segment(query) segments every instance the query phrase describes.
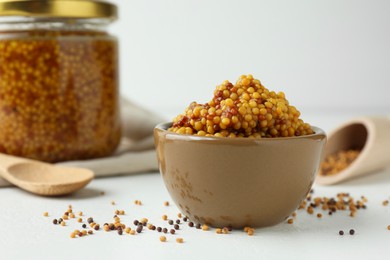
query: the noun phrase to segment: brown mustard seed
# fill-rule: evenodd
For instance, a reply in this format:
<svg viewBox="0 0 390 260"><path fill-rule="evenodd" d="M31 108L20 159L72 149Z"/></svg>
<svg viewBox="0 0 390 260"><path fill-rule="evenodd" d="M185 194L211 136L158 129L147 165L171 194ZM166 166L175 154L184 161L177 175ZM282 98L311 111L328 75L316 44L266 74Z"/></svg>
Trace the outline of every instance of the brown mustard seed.
<svg viewBox="0 0 390 260"><path fill-rule="evenodd" d="M189 221L188 220L188 217L184 217L183 220L185 222Z"/></svg>
<svg viewBox="0 0 390 260"><path fill-rule="evenodd" d="M122 235L123 234L123 230L121 228L117 230L118 235Z"/></svg>
<svg viewBox="0 0 390 260"><path fill-rule="evenodd" d="M48 212L44 212L43 215L43 216L48 217L49 215L49 213Z"/></svg>
<svg viewBox="0 0 390 260"><path fill-rule="evenodd" d="M53 224L57 225L58 224L58 220L57 219L53 219L52 223L53 221Z"/></svg>
<svg viewBox="0 0 390 260"><path fill-rule="evenodd" d="M382 204L383 206L387 206L389 203L389 201L387 200L383 201Z"/></svg>
<svg viewBox="0 0 390 260"><path fill-rule="evenodd" d="M293 224L294 220L291 218L289 219L288 219L287 223L289 224Z"/></svg>
<svg viewBox="0 0 390 260"><path fill-rule="evenodd" d="M98 224L97 223L94 227L93 226L94 230L96 230L96 231L100 229L100 225Z"/></svg>
<svg viewBox="0 0 390 260"><path fill-rule="evenodd" d="M94 222L93 218L91 217L90 216L87 220L87 221L89 224L93 222Z"/></svg>
<svg viewBox="0 0 390 260"><path fill-rule="evenodd" d="M317 216L317 218L322 218L322 214L320 213L318 213Z"/></svg>
<svg viewBox="0 0 390 260"><path fill-rule="evenodd" d="M180 219L177 219L175 222L178 224L182 223L181 222Z"/></svg>
<svg viewBox="0 0 390 260"><path fill-rule="evenodd" d="M168 224L171 225L173 225L174 221L173 223L173 220L168 220Z"/></svg>
<svg viewBox="0 0 390 260"><path fill-rule="evenodd" d="M350 229L349 232L350 235L354 235L355 234L355 230L354 229Z"/></svg>
<svg viewBox="0 0 390 260"><path fill-rule="evenodd" d="M164 228L162 229L163 233L167 233L168 231L168 229L166 228Z"/></svg>
<svg viewBox="0 0 390 260"><path fill-rule="evenodd" d="M138 225L139 223L139 221L138 220L134 220L133 223L134 225Z"/></svg>
<svg viewBox="0 0 390 260"><path fill-rule="evenodd" d="M170 229L170 233L173 234L175 234L175 229Z"/></svg>
<svg viewBox="0 0 390 260"><path fill-rule="evenodd" d="M188 225L190 227L194 227L194 223L193 222L189 222Z"/></svg>
<svg viewBox="0 0 390 260"><path fill-rule="evenodd" d="M87 227L85 223L84 225L83 223L82 228L86 228Z"/></svg>
<svg viewBox="0 0 390 260"><path fill-rule="evenodd" d="M169 204L170 206L169 201L165 201L164 204L164 206L169 206Z"/></svg>
<svg viewBox="0 0 390 260"><path fill-rule="evenodd" d="M179 230L180 228L178 224L175 224L174 227L174 229Z"/></svg>
<svg viewBox="0 0 390 260"><path fill-rule="evenodd" d="M344 231L340 230L339 232L339 236L340 234L341 236L344 235Z"/></svg>
<svg viewBox="0 0 390 260"><path fill-rule="evenodd" d="M222 229L222 233L224 234L228 234L229 232L229 228L225 227L223 228Z"/></svg>
<svg viewBox="0 0 390 260"><path fill-rule="evenodd" d="M157 230L159 232L163 231L162 230L162 228L161 227L157 227L156 231Z"/></svg>
<svg viewBox="0 0 390 260"><path fill-rule="evenodd" d="M143 226L141 225L139 225L136 230L137 233L141 233L143 229Z"/></svg>
<svg viewBox="0 0 390 260"><path fill-rule="evenodd" d="M93 234L93 231L92 230L88 230L88 234L91 235Z"/></svg>
<svg viewBox="0 0 390 260"><path fill-rule="evenodd" d="M202 227L203 226L199 223L197 224L196 225L196 229L201 229Z"/></svg>
<svg viewBox="0 0 390 260"><path fill-rule="evenodd" d="M160 236L159 238L161 242L166 242L167 240L168 239L164 236Z"/></svg>
<svg viewBox="0 0 390 260"><path fill-rule="evenodd" d="M179 243L183 243L184 242L183 238L176 238L176 242Z"/></svg>

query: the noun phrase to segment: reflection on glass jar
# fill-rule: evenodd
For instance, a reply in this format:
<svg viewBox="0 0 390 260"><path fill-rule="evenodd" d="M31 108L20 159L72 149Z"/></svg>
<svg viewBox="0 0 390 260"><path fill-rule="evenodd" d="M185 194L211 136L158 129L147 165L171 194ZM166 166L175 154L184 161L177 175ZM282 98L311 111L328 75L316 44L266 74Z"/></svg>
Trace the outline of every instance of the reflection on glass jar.
<svg viewBox="0 0 390 260"><path fill-rule="evenodd" d="M3 16L0 22L0 152L51 162L102 157L112 154L120 141L120 130L118 92L118 48L116 38L107 33L106 27L116 16L116 7L107 3L81 0L77 3L102 4L103 12L92 13L91 9L83 9L87 17L73 17L73 13L56 13L59 9L54 7L53 12L43 17L37 15L39 8L25 17ZM5 7L0 5L0 14L9 13L4 11ZM66 4L73 1L51 1Z"/></svg>

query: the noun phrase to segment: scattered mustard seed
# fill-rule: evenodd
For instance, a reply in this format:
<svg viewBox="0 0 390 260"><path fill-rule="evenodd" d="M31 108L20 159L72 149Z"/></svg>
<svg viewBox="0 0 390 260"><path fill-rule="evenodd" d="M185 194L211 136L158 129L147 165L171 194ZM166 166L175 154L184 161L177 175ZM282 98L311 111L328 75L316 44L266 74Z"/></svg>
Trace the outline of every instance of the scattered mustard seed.
<svg viewBox="0 0 390 260"><path fill-rule="evenodd" d="M159 238L161 242L166 242L167 240L165 236L160 236L160 238Z"/></svg>
<svg viewBox="0 0 390 260"><path fill-rule="evenodd" d="M165 201L164 204L164 206L169 206L169 201Z"/></svg>
<svg viewBox="0 0 390 260"><path fill-rule="evenodd" d="M71 238L75 238L75 233L73 232L71 232L70 235Z"/></svg>
<svg viewBox="0 0 390 260"><path fill-rule="evenodd" d="M162 218L163 220L167 220L168 219L167 215L163 215Z"/></svg>
<svg viewBox="0 0 390 260"><path fill-rule="evenodd" d="M221 234L222 233L222 229L221 228L217 228L216 231L217 234Z"/></svg>
<svg viewBox="0 0 390 260"><path fill-rule="evenodd" d="M183 243L184 242L183 238L176 238L176 242L179 243Z"/></svg>
<svg viewBox="0 0 390 260"><path fill-rule="evenodd" d="M287 223L289 224L293 224L294 220L291 218L289 219L288 219Z"/></svg>
<svg viewBox="0 0 390 260"><path fill-rule="evenodd" d="M205 224L202 225L202 230L204 231L208 231L209 229L209 227Z"/></svg>
<svg viewBox="0 0 390 260"><path fill-rule="evenodd" d="M78 218L77 220L80 224L82 222L82 218Z"/></svg>

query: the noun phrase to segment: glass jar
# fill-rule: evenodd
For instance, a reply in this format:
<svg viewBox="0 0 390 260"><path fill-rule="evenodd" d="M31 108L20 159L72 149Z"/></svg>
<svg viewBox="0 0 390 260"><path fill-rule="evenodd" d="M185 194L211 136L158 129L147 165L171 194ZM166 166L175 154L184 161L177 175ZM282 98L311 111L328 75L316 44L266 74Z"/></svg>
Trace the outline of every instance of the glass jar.
<svg viewBox="0 0 390 260"><path fill-rule="evenodd" d="M120 140L121 128L119 114L118 71L118 50L117 39L107 32L107 27L117 16L116 6L108 2L85 0L23 0L13 1L0 2L0 152L50 162L87 159L107 156L113 153Z"/></svg>

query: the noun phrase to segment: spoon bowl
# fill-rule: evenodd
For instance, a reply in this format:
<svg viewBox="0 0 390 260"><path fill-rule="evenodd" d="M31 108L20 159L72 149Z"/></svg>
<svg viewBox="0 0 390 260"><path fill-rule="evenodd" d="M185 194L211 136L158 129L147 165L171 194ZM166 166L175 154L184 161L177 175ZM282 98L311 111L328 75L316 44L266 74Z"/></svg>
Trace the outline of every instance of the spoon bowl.
<svg viewBox="0 0 390 260"><path fill-rule="evenodd" d="M2 177L11 183L25 190L35 194L46 196L57 196L69 194L78 190L86 186L94 177L94 173L90 170L82 168L67 167L63 167L41 162L7 155L0 155L0 176Z"/></svg>

